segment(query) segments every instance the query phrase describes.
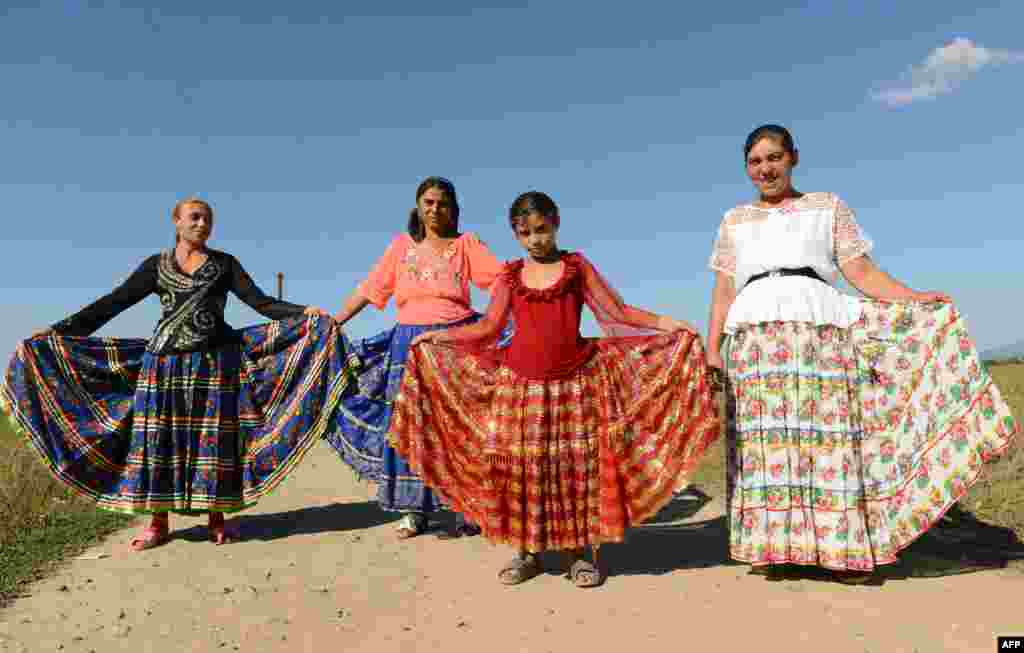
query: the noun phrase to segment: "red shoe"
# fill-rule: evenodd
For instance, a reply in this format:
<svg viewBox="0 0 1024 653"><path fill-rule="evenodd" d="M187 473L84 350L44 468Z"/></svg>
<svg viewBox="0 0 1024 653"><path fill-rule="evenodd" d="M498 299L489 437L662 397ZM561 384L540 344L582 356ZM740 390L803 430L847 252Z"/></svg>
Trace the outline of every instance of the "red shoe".
<svg viewBox="0 0 1024 653"><path fill-rule="evenodd" d="M169 531L169 526L153 526L151 525L143 530L141 535L136 537L131 540L129 545L133 551L138 552L153 548L166 543L170 540Z"/></svg>
<svg viewBox="0 0 1024 653"><path fill-rule="evenodd" d="M235 524L228 524L222 517L219 519L211 519L208 526L209 534L209 540L218 546L224 544L236 542L240 540L240 532Z"/></svg>

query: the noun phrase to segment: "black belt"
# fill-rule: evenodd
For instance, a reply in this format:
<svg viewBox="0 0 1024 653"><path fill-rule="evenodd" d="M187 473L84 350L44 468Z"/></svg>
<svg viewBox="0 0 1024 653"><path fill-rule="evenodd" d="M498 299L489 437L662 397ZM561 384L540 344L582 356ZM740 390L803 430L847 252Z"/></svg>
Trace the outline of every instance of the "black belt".
<svg viewBox="0 0 1024 653"><path fill-rule="evenodd" d="M826 283L812 267L806 266L798 268L780 268L764 272L751 276L744 285L744 288L751 283L766 278L792 276L801 276L817 280Z"/></svg>

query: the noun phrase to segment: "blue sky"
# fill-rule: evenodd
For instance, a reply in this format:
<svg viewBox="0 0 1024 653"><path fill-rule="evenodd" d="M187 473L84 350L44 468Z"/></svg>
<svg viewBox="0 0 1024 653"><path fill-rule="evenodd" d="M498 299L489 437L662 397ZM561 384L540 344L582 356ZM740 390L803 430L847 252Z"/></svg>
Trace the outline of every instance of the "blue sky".
<svg viewBox="0 0 1024 653"><path fill-rule="evenodd" d="M279 270L286 274L286 298L335 310L404 224L419 179L432 173L450 177L459 190L464 230L477 231L503 260L521 255L504 218L510 201L527 189L548 191L562 208L561 246L586 252L629 302L705 325L712 277L705 264L723 211L753 196L743 172L741 145L750 128L773 121L792 127L802 154L797 188L837 192L856 210L883 267L912 286L952 293L982 349L1024 339L1024 230L1020 207L1021 158L1020 109L1024 95L1024 3L777 2L756 9L748 2L680 3L641 0L615 6L589 2L398 3L392 2L9 2L0 13L0 82L2 86L0 184L4 207L2 254L7 272L0 281L0 354L7 358L19 339L107 292L144 258L172 243L169 209L181 197L197 193L214 203L218 218L212 246L232 252L269 293ZM100 334L148 337L160 311L154 297L115 319ZM351 336L368 336L391 325L395 313L370 308L349 324ZM234 300L226 317L237 327L264 320Z"/></svg>

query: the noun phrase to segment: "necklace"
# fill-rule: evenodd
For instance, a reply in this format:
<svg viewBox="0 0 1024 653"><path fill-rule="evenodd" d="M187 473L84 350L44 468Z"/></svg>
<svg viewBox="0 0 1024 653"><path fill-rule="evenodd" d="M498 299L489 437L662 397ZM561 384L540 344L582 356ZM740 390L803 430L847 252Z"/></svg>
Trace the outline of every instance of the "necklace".
<svg viewBox="0 0 1024 653"><path fill-rule="evenodd" d="M437 238L424 238L420 244L425 247L437 256L444 256L454 241L454 238L449 239Z"/></svg>

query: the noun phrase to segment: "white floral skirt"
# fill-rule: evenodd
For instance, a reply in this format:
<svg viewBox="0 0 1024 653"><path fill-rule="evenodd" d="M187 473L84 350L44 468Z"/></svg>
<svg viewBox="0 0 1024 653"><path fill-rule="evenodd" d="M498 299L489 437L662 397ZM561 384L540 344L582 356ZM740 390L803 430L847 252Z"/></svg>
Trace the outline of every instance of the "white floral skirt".
<svg viewBox="0 0 1024 653"><path fill-rule="evenodd" d="M727 339L725 351L729 378L727 472L731 557L755 565L792 563L841 570L871 571L876 565L896 562L898 552L928 530L978 480L984 462L1006 450L1019 428L979 357L958 311L950 304L893 303L865 300L860 318L851 328L791 322L772 322L742 327Z"/></svg>

